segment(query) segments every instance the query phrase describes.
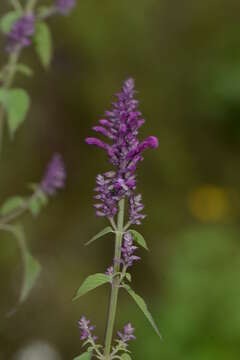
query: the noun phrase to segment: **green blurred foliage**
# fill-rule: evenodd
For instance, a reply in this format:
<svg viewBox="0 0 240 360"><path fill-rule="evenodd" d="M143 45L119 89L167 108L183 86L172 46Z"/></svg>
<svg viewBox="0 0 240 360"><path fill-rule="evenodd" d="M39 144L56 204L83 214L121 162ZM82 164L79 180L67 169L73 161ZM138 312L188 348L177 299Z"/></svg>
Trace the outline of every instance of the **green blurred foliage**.
<svg viewBox="0 0 240 360"><path fill-rule="evenodd" d="M234 0L173 1L161 0L124 0L120 2L105 0L78 1L78 7L69 18L56 17L50 21L54 40L54 58L49 70L45 73L34 52L27 48L23 59L34 71L34 78L24 79L19 75L16 81L32 94L32 106L27 120L12 143L6 135L0 173L0 203L10 196L24 194L27 182L38 182L53 151L62 152L67 165L68 181L65 191L57 196L35 222L27 215L23 218L30 248L43 266L43 272L29 300L10 319L4 316L14 306L20 286L21 272L20 255L11 237L1 234L0 255L0 360L11 360L18 350L35 340L47 341L58 349L62 359L70 359L80 351L79 335L76 322L83 313L96 323L99 336L103 338L107 309L108 289L100 289L73 305L71 299L76 290L87 275L103 271L111 262L113 247L111 235L87 248L82 245L107 224L101 219L96 219L92 205L92 197L95 175L109 168L104 155L84 144L84 138L91 134L91 128L110 105L113 93L117 92L123 80L130 75L135 78L142 111L147 121L141 136L156 134L161 142L158 151L146 153L145 160L139 169L138 187L142 193L148 216L141 229L151 250L149 254L139 250L143 260L133 271L133 288L146 299L165 339L161 343L140 312L126 295L121 297L118 315L118 328L130 319L137 330L137 340L132 346L134 353L133 359L198 360L234 360L239 357L240 295L238 280L239 266L240 174L239 170L240 139L240 29L239 22L240 4ZM200 191L210 185L220 191ZM4 63L6 59L3 51L0 62ZM1 1L1 13L7 9Z"/></svg>

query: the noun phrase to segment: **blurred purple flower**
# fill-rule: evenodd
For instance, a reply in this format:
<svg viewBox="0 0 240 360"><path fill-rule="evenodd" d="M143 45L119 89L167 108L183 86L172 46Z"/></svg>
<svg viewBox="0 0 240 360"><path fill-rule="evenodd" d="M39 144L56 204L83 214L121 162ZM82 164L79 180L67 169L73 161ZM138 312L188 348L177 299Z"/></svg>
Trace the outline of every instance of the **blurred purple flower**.
<svg viewBox="0 0 240 360"><path fill-rule="evenodd" d="M125 343L130 342L128 341L134 340L137 338L133 335L135 330L132 326L131 323L128 323L128 324L124 326L124 328L123 333L119 331L118 330L118 335L121 340Z"/></svg>
<svg viewBox="0 0 240 360"><path fill-rule="evenodd" d="M31 36L34 34L35 30L35 16L32 14L27 14L29 15L25 15L16 21L13 25L10 31L7 35L7 45L6 50L9 52L13 52L17 48L22 48L30 45L31 43Z"/></svg>
<svg viewBox="0 0 240 360"><path fill-rule="evenodd" d="M137 111L138 101L134 99L135 92L134 87L134 80L131 78L124 82L121 92L116 95L119 100L112 104L112 111L105 111L106 119L101 119L98 126L93 127L94 131L106 137L113 142L111 145L97 138L91 137L86 139L86 143L90 145L94 145L105 150L107 153L110 161L117 170L97 176L97 186L95 190L99 193L95 198L100 201L96 206L98 216L114 217L117 211L117 205L120 199L126 197L133 200L134 192L136 185L136 177L135 173L137 165L143 158L142 154L147 148L158 148L158 139L152 135L140 143L138 136L139 129L144 123L141 112ZM130 202L130 206L132 206L132 221L139 223L143 219L143 215L137 215L141 206ZM110 173L111 176L105 175Z"/></svg>
<svg viewBox="0 0 240 360"><path fill-rule="evenodd" d="M57 12L63 15L68 15L76 5L76 0L56 0L56 6Z"/></svg>
<svg viewBox="0 0 240 360"><path fill-rule="evenodd" d="M40 186L42 190L43 191L47 194L49 195L53 195L56 193L57 189L61 189L65 186L66 174L65 165L60 154L55 154L49 163L43 179L41 182Z"/></svg>
<svg viewBox="0 0 240 360"><path fill-rule="evenodd" d="M78 325L81 332L80 337L81 340L92 339L94 341L98 340L97 339L97 336L93 335L92 336L92 332L95 328L95 326L91 325L90 324L90 320L87 320L86 317L82 316L80 320L78 321Z"/></svg>

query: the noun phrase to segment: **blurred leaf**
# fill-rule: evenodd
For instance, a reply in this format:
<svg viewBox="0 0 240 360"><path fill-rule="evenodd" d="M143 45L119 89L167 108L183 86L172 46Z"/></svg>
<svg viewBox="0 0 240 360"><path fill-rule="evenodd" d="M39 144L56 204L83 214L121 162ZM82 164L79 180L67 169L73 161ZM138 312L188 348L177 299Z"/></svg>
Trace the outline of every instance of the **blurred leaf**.
<svg viewBox="0 0 240 360"><path fill-rule="evenodd" d="M152 326L159 337L162 338L157 326L154 321L150 312L149 311L145 302L140 296L133 291L129 285L124 284L124 287L130 295L135 301L146 317Z"/></svg>
<svg viewBox="0 0 240 360"><path fill-rule="evenodd" d="M143 236L138 232L134 230L129 230L133 237L136 242L142 247L147 250L149 250L149 249L145 240Z"/></svg>
<svg viewBox="0 0 240 360"><path fill-rule="evenodd" d="M73 359L74 360L91 360L91 353L87 352L83 353L83 354L78 356Z"/></svg>
<svg viewBox="0 0 240 360"><path fill-rule="evenodd" d="M109 282L109 276L101 273L96 273L98 274L91 275L86 279L78 290L75 297L74 296L73 301L77 300L80 297L84 295L90 291L108 282Z"/></svg>
<svg viewBox="0 0 240 360"><path fill-rule="evenodd" d="M21 17L21 12L19 11L11 11L4 15L0 20L0 28L3 33L9 33L11 29L13 24Z"/></svg>
<svg viewBox="0 0 240 360"><path fill-rule="evenodd" d="M132 277L130 273L126 273L126 277L129 282L131 282L132 278Z"/></svg>
<svg viewBox="0 0 240 360"><path fill-rule="evenodd" d="M30 198L28 205L29 209L31 212L33 216L38 216L41 210L41 203L37 197L36 196L32 196L34 197Z"/></svg>
<svg viewBox="0 0 240 360"><path fill-rule="evenodd" d="M113 233L114 232L110 226L109 226L105 228L96 235L85 244L86 246L91 244L93 242L99 238L104 236L105 235L109 233Z"/></svg>
<svg viewBox="0 0 240 360"><path fill-rule="evenodd" d="M1 89L0 92L0 101L3 105L8 115L8 125L10 132L11 136L13 136L18 127L19 127L24 120L30 105L30 100L28 94L22 89L17 89L7 90Z"/></svg>
<svg viewBox="0 0 240 360"><path fill-rule="evenodd" d="M33 72L31 68L24 64L17 64L16 69L16 70L22 74L27 76L30 77L33 75Z"/></svg>
<svg viewBox="0 0 240 360"><path fill-rule="evenodd" d="M18 242L22 255L24 270L23 284L21 290L19 302L21 303L25 301L26 300L36 281L40 273L41 269L41 267L38 261L33 257L28 249L26 244L25 235L23 229L20 225L11 226L7 225L5 227L5 224L2 228L3 230L8 231L15 235L16 238Z"/></svg>
<svg viewBox="0 0 240 360"><path fill-rule="evenodd" d="M19 196L15 196L8 199L3 205L0 210L0 214L3 216L7 215L13 211L23 206L24 202L25 202L24 198L23 198Z"/></svg>
<svg viewBox="0 0 240 360"><path fill-rule="evenodd" d="M46 68L48 67L51 61L52 55L52 42L51 33L47 24L43 22L39 22L36 26L36 31L34 36L34 40L36 51L38 55L43 66Z"/></svg>
<svg viewBox="0 0 240 360"><path fill-rule="evenodd" d="M132 359L130 355L126 353L122 355L121 358L123 360L131 360Z"/></svg>

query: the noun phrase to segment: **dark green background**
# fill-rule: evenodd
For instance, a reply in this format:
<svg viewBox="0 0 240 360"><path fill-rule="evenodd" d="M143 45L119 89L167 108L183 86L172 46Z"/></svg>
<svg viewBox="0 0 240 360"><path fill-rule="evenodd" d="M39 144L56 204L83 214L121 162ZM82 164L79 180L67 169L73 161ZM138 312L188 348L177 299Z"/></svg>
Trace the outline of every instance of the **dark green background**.
<svg viewBox="0 0 240 360"><path fill-rule="evenodd" d="M104 220L95 218L92 196L96 173L110 169L103 153L84 144L84 138L92 134L91 128L109 107L114 93L118 91L124 79L130 76L135 78L142 111L147 121L140 136L158 135L160 145L157 151L149 151L139 169L138 186L143 195L147 216L141 229L151 249L151 253L139 252L143 260L133 270L133 287L146 299L165 340L160 342L141 313L126 295L121 296L118 314L118 328L130 320L136 328L137 341L132 344L133 359L196 360L237 360L240 356L240 230L238 225L240 217L240 143L240 3L235 0L171 0L87 0L79 0L77 8L69 17L56 17L50 20L54 41L54 57L48 73L42 69L32 49L26 49L23 57L36 73L33 79L16 78L16 85L25 87L32 95L32 105L27 120L18 132L14 142L9 141L6 134L0 169L0 202L14 194L27 194L26 183L40 181L46 163L54 151L62 152L67 167L68 177L66 189L55 198L36 221L27 214L23 219L30 247L43 266L42 274L29 299L14 316L6 319L5 314L14 307L19 290L22 270L18 250L12 237L1 235L0 250L0 360L30 360L16 354L37 341L45 342L56 348L62 360L70 360L82 350L76 323L83 313L97 325L97 331L102 339L105 325L108 296L108 288L99 289L72 305L71 299L76 289L88 274L104 271L111 262L113 243L110 236L86 249L82 244L106 225ZM34 354L31 360L57 360L49 355ZM7 61L2 49L0 63ZM6 9L1 0L0 10L3 14Z"/></svg>

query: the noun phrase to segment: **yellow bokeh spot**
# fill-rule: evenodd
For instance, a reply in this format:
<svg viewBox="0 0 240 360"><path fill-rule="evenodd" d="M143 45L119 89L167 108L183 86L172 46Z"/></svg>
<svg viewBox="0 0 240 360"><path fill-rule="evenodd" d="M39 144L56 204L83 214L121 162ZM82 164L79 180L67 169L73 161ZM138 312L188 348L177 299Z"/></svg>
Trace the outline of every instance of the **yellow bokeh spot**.
<svg viewBox="0 0 240 360"><path fill-rule="evenodd" d="M224 220L228 216L230 206L228 192L223 188L211 185L206 185L198 188L191 192L189 196L189 207L191 212L194 217L203 222L215 222Z"/></svg>

